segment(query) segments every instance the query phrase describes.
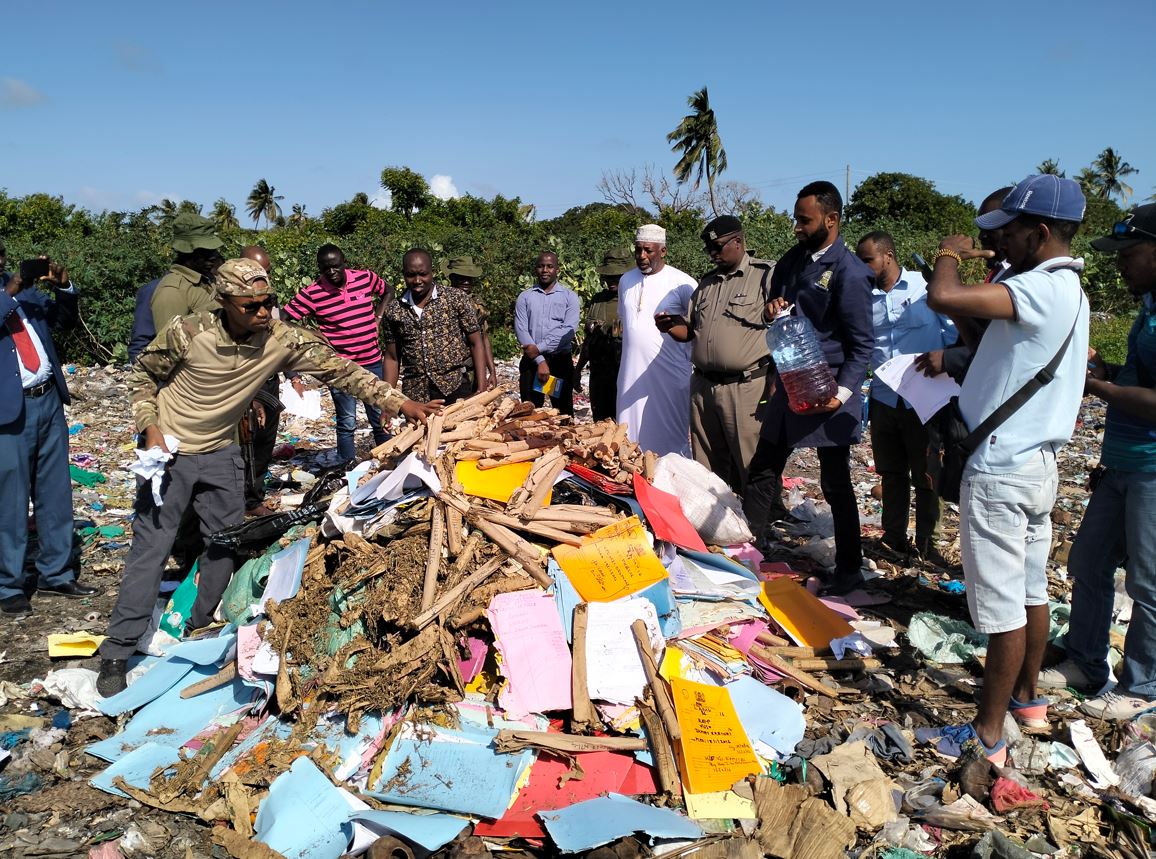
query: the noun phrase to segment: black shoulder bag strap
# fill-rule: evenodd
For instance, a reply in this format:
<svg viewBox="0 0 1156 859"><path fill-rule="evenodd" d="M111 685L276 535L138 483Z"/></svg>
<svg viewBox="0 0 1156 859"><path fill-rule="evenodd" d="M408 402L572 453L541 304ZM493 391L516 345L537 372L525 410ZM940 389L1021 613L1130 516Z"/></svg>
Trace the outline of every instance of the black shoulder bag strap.
<svg viewBox="0 0 1156 859"><path fill-rule="evenodd" d="M1067 336L1052 359L1017 391L984 420L959 443L968 457L978 448L979 444L1037 393L1041 388L1054 380L1055 373L1070 344L1080 316L1084 298L1081 290L1075 319Z"/></svg>

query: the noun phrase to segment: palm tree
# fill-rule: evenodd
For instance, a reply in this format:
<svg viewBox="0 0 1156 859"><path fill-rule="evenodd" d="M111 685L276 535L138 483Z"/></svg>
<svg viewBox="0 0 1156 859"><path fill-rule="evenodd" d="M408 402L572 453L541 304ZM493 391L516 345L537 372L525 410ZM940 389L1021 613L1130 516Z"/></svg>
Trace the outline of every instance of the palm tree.
<svg viewBox="0 0 1156 859"><path fill-rule="evenodd" d="M1087 197L1097 197L1102 196L1100 192L1099 185L1100 179L1096 171L1091 167L1083 167L1077 174L1075 178L1086 198Z"/></svg>
<svg viewBox="0 0 1156 859"><path fill-rule="evenodd" d="M263 178L257 182L247 199L246 209L248 214L254 221L255 228L262 216L266 219L267 227L282 216L279 201L284 199L284 195L275 195L275 189Z"/></svg>
<svg viewBox="0 0 1156 859"><path fill-rule="evenodd" d="M710 107L707 88L703 87L688 98L688 105L693 109L665 139L672 144L672 151L682 155L674 168L674 176L681 185L695 172L693 187L697 189L705 175L712 212L717 215L713 181L727 168L727 157L720 138L715 113Z"/></svg>
<svg viewBox="0 0 1156 859"><path fill-rule="evenodd" d="M1105 199L1109 199L1114 195L1118 195L1126 208L1133 191L1132 187L1123 182L1123 177L1140 172L1121 158L1111 147L1106 147L1092 163L1092 168L1097 176L1099 196Z"/></svg>
<svg viewBox="0 0 1156 859"><path fill-rule="evenodd" d="M232 228L239 228L240 225L235 212L235 207L224 198L218 198L214 204L210 217L214 221L217 231L221 231Z"/></svg>
<svg viewBox="0 0 1156 859"><path fill-rule="evenodd" d="M159 203L149 207L148 212L150 216L155 215L159 225L167 227L172 223L179 211L177 203L169 198L164 198Z"/></svg>
<svg viewBox="0 0 1156 859"><path fill-rule="evenodd" d="M1058 161L1054 159L1048 158L1037 167L1038 174L1052 175L1056 175L1062 178L1066 175L1065 171L1059 169Z"/></svg>
<svg viewBox="0 0 1156 859"><path fill-rule="evenodd" d="M288 225L298 227L303 226L309 219L304 204L294 204L292 208L292 213L287 220Z"/></svg>

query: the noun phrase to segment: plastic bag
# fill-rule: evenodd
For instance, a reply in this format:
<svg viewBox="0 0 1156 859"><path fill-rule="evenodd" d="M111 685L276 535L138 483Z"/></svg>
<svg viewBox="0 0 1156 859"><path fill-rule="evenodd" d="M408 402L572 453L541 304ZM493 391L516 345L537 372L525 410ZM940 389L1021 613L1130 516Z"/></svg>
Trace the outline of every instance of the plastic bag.
<svg viewBox="0 0 1156 859"><path fill-rule="evenodd" d="M658 462L653 483L657 488L677 496L683 513L708 545L727 546L751 541L753 537L742 510L742 503L723 480L696 461L671 453L661 457Z"/></svg>

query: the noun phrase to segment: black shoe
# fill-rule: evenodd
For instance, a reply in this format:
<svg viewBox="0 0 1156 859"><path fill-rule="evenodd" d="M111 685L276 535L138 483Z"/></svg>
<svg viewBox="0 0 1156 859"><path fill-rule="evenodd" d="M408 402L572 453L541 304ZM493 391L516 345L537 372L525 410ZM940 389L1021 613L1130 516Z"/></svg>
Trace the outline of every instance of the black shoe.
<svg viewBox="0 0 1156 859"><path fill-rule="evenodd" d="M11 597L0 599L0 613L15 617L25 617L32 614L32 608L31 603L27 596L20 594Z"/></svg>
<svg viewBox="0 0 1156 859"><path fill-rule="evenodd" d="M111 697L126 689L127 685L126 675L127 671L127 661L123 659L101 659L100 668L96 683L97 692L104 698Z"/></svg>
<svg viewBox="0 0 1156 859"><path fill-rule="evenodd" d="M850 573L836 573L822 583L820 590L820 596L843 596L860 587L865 583L860 571Z"/></svg>
<svg viewBox="0 0 1156 859"><path fill-rule="evenodd" d="M71 598L83 598L92 596L100 593L100 589L95 587L79 584L76 580L62 585L53 587L43 586L38 587L38 592L65 596Z"/></svg>

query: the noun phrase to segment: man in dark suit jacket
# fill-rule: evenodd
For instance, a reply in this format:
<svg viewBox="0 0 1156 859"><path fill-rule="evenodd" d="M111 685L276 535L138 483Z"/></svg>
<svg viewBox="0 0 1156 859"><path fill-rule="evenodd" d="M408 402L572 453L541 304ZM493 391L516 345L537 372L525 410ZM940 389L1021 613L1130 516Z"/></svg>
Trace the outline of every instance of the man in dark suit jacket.
<svg viewBox="0 0 1156 859"><path fill-rule="evenodd" d="M863 410L861 389L873 349L871 293L873 281L870 269L846 246L839 234L842 200L838 190L830 182L814 182L800 190L794 210L796 245L786 253L773 271L768 319L789 306L812 323L837 385L837 394L826 403L796 413L789 406L782 378L776 374L775 389L765 413L759 443L750 466L744 509L757 541L764 541L770 523L788 516L781 499L783 470L793 448L817 448L824 497L832 508L836 548L835 575L828 583L829 592L846 592L862 581L859 513L850 476L849 460L850 446L860 441Z"/></svg>
<svg viewBox="0 0 1156 859"><path fill-rule="evenodd" d="M0 268L0 613L25 616L31 612L30 594L37 590L73 597L92 596L98 589L78 584L72 560L73 511L68 452L68 430L62 406L71 401L52 339L52 330L67 331L77 323L78 298L64 267L36 259L22 266L21 275L7 275ZM26 574L24 562L28 539L28 504L32 499L40 544L34 580ZM39 279L52 288L56 298L50 298L36 286Z"/></svg>

